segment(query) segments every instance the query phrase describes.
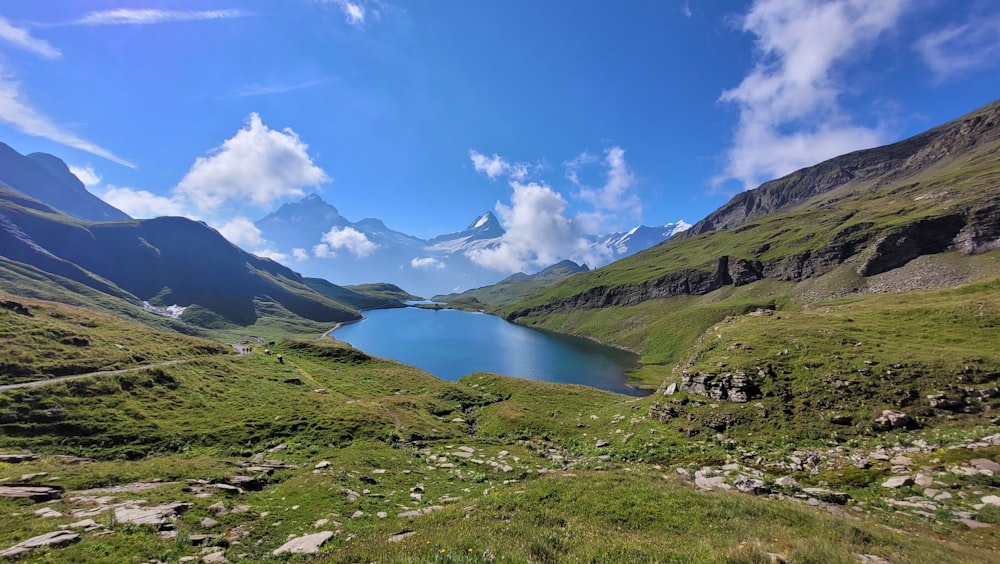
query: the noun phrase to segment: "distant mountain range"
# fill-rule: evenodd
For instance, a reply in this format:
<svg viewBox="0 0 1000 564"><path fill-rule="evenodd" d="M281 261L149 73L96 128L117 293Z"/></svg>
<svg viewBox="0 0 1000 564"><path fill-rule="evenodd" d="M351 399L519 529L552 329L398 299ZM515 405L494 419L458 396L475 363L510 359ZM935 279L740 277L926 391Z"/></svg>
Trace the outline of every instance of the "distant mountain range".
<svg viewBox="0 0 1000 564"><path fill-rule="evenodd" d="M343 217L336 208L313 193L297 202L286 204L255 223L263 238L273 243L280 254L299 257L296 267L305 273L342 283L354 284L376 280L395 283L416 294L427 296L450 291L461 291L496 283L504 274L477 265L468 257L471 251L494 248L500 244L505 231L493 213L487 212L473 220L466 229L426 240L391 229L378 219L370 218L354 222ZM685 221L657 227L639 226L625 232L591 237L592 246L608 248L613 261L653 246L690 227Z"/></svg>

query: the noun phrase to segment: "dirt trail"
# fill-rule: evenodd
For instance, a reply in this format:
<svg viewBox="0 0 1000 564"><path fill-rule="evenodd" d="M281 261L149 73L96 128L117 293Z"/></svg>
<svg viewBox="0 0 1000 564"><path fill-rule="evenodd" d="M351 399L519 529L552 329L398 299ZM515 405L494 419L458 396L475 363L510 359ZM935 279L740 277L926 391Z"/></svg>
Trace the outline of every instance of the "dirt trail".
<svg viewBox="0 0 1000 564"><path fill-rule="evenodd" d="M4 385L0 385L0 391L37 387L55 383L91 377L95 377L115 375L147 369L174 365L187 362L191 359L185 360L172 360L151 364L116 370L100 371L81 374L57 377L47 379L21 383Z"/></svg>

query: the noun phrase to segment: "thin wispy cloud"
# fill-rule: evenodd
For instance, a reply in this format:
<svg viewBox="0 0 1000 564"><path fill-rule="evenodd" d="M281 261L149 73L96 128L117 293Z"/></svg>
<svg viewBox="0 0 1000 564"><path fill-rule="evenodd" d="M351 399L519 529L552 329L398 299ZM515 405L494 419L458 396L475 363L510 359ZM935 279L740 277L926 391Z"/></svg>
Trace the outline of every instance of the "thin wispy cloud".
<svg viewBox="0 0 1000 564"><path fill-rule="evenodd" d="M333 82L336 78L326 78L322 79L314 80L291 84L281 84L261 85L257 84L246 86L235 93L232 97L245 97L264 96L284 93L311 88L317 86L328 83Z"/></svg>
<svg viewBox="0 0 1000 564"><path fill-rule="evenodd" d="M86 140L61 126L30 103L21 90L19 83L11 78L0 64L0 120L9 124L23 133L48 139L55 142L84 151L130 168L136 168L135 164L92 142Z"/></svg>
<svg viewBox="0 0 1000 564"><path fill-rule="evenodd" d="M849 89L838 71L849 62L868 51L877 39L896 25L906 3L902 0L757 0L739 23L743 30L755 35L756 65L738 86L722 93L720 101L736 105L740 112L732 146L727 150L725 171L711 180L716 188L728 181L736 181L745 189L753 188L763 181L780 176L839 154L884 143L887 137L880 127L867 127L854 123L855 119L839 104L839 97Z"/></svg>
<svg viewBox="0 0 1000 564"><path fill-rule="evenodd" d="M10 24L8 20L0 16L0 39L20 49L30 52L47 59L59 59L62 55L61 51L45 41L34 37L26 30Z"/></svg>
<svg viewBox="0 0 1000 564"><path fill-rule="evenodd" d="M985 16L976 14L970 15L966 22L946 27L922 37L915 47L925 63L934 74L938 82L972 72L1000 66L1000 12L994 14Z"/></svg>
<svg viewBox="0 0 1000 564"><path fill-rule="evenodd" d="M208 10L199 11L179 10L145 9L134 9L123 8L91 12L78 19L63 25L81 25L90 26L113 25L143 25L190 21L228 19L246 17L255 15L251 12L238 9Z"/></svg>
<svg viewBox="0 0 1000 564"><path fill-rule="evenodd" d="M366 17L366 10L360 3L349 0L323 0L326 2L334 4L339 7L343 14L347 23L353 26L359 26L364 24Z"/></svg>

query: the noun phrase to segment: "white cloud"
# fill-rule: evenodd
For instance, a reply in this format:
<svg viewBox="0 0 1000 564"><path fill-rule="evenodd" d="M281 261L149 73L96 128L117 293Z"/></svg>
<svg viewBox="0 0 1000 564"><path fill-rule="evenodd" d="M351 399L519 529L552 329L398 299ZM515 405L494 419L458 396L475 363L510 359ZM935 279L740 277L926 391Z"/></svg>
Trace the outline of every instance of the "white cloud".
<svg viewBox="0 0 1000 564"><path fill-rule="evenodd" d="M490 157L470 148L469 155L476 171L484 174L493 180L501 176L508 176L516 180L524 180L528 173L529 166L525 163L511 163L495 153Z"/></svg>
<svg viewBox="0 0 1000 564"><path fill-rule="evenodd" d="M293 258L298 261L303 261L308 259L309 255L307 251L303 248L292 248L292 254Z"/></svg>
<svg viewBox="0 0 1000 564"><path fill-rule="evenodd" d="M757 64L738 86L723 93L719 100L737 104L740 114L732 148L728 149L725 171L713 179L715 185L735 179L747 190L764 181L833 156L884 142L887 136L881 129L855 125L839 104L838 98L845 89L835 72L851 57L870 47L877 38L895 25L904 7L904 0L757 0L741 21L742 29L756 36Z"/></svg>
<svg viewBox="0 0 1000 564"><path fill-rule="evenodd" d="M319 258L331 258L337 256L336 250L345 250L359 258L367 257L379 247L367 238L365 234L351 227L338 228L333 227L321 237L321 242L313 247L314 255Z"/></svg>
<svg viewBox="0 0 1000 564"><path fill-rule="evenodd" d="M531 183L525 184L513 180L510 184L513 190L511 207L497 202L496 209L507 231L496 247L469 251L466 256L480 266L500 271L513 272L547 266L567 258L598 264L607 260L606 249L593 249L576 223L565 215L567 203L563 197L545 184Z"/></svg>
<svg viewBox="0 0 1000 564"><path fill-rule="evenodd" d="M235 97L243 97L264 96L285 93L308 88L332 82L336 78L326 78L296 83L263 85L257 84L250 85L243 88L236 92Z"/></svg>
<svg viewBox="0 0 1000 564"><path fill-rule="evenodd" d="M445 266L443 262L433 257L425 257L423 258L415 258L411 260L410 264L412 268L417 269L431 270L435 269L439 270L444 268Z"/></svg>
<svg viewBox="0 0 1000 564"><path fill-rule="evenodd" d="M218 229L225 238L236 245L243 247L252 247L265 245L268 242L262 238L262 233L253 223L250 219L242 216L238 216L231 219ZM262 254L258 250L255 254Z"/></svg>
<svg viewBox="0 0 1000 564"><path fill-rule="evenodd" d="M253 254L259 257L268 258L277 262L284 262L288 257L288 255L275 250L267 249L263 249L252 252Z"/></svg>
<svg viewBox="0 0 1000 564"><path fill-rule="evenodd" d="M637 180L625 161L625 151L620 147L616 146L605 151L603 162L605 166L605 183L599 187L594 188L584 185L579 178L579 170L582 166L597 162L597 157L586 152L563 164L567 169L567 178L579 187L579 198L593 206L593 211L585 214L581 214L580 219L585 222L587 231L598 232L618 227L607 223L615 223L624 217L637 218L641 217L642 207L638 196L631 192Z"/></svg>
<svg viewBox="0 0 1000 564"><path fill-rule="evenodd" d="M130 168L137 168L134 164L91 142L83 139L54 122L51 118L34 108L21 92L19 83L13 80L0 63L0 120L10 124L23 133L43 138L93 154Z"/></svg>
<svg viewBox="0 0 1000 564"><path fill-rule="evenodd" d="M173 199L153 194L145 190L137 190L125 187L121 188L108 184L104 193L100 198L134 218L149 218L165 216L187 216L186 209Z"/></svg>
<svg viewBox="0 0 1000 564"><path fill-rule="evenodd" d="M289 127L281 131L273 130L263 124L259 115L252 112L243 128L207 157L199 157L174 190L175 195L203 212L215 210L228 202L250 203L261 209L268 209L278 199L290 196L302 196L304 187L311 187L331 181L325 172L313 163L307 151L308 147Z"/></svg>
<svg viewBox="0 0 1000 564"><path fill-rule="evenodd" d="M965 23L949 26L921 38L916 45L917 50L938 81L975 71L997 66L1000 62L1000 12L987 16L971 15Z"/></svg>
<svg viewBox="0 0 1000 564"><path fill-rule="evenodd" d="M88 187L97 186L102 181L102 177L95 171L92 165L88 165L84 167L79 167L71 165L69 167L71 173L75 175L84 185Z"/></svg>
<svg viewBox="0 0 1000 564"><path fill-rule="evenodd" d="M107 10L90 12L81 18L70 23L76 25L142 25L186 21L227 19L251 16L252 13L236 9L197 11L149 9L113 9Z"/></svg>
<svg viewBox="0 0 1000 564"><path fill-rule="evenodd" d="M694 15L691 9L689 0L685 0L682 5L681 12L685 17L690 18Z"/></svg>
<svg viewBox="0 0 1000 564"><path fill-rule="evenodd" d="M56 59L62 56L61 51L42 39L33 38L27 30L13 26L4 18L0 15L0 40L3 40L19 48L33 53L47 59Z"/></svg>

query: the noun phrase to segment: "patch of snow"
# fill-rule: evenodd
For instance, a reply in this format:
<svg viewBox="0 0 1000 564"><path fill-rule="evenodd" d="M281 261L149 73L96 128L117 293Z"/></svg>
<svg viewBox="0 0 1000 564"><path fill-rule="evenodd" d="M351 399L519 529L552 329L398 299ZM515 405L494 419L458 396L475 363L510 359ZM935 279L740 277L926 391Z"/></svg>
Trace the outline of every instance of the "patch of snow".
<svg viewBox="0 0 1000 564"><path fill-rule="evenodd" d="M186 308L185 306L173 305L162 307L154 306L148 302L143 301L143 308L147 311L159 315L176 319L180 318Z"/></svg>
<svg viewBox="0 0 1000 564"><path fill-rule="evenodd" d="M676 234L690 229L692 225L683 220L679 220L675 223L669 223L664 227L668 230L670 237Z"/></svg>
<svg viewBox="0 0 1000 564"><path fill-rule="evenodd" d="M473 226L473 229L479 228L487 223L489 219L489 214L485 214L479 218Z"/></svg>

